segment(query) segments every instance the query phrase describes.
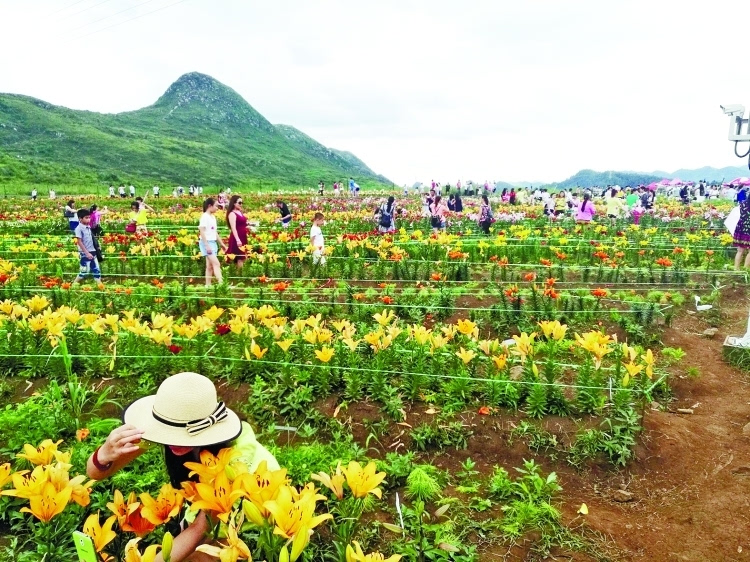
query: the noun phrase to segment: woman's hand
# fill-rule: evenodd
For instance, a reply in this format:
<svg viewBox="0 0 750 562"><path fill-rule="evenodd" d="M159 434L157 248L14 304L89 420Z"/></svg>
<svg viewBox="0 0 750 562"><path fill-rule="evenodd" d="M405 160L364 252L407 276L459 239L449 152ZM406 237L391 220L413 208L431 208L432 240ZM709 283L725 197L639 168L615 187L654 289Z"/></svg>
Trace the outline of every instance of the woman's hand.
<svg viewBox="0 0 750 562"><path fill-rule="evenodd" d="M126 456L139 451L139 444L143 436L144 432L134 426L128 424L124 424L111 432L104 443L100 448L97 456L100 463L105 465L116 462Z"/></svg>

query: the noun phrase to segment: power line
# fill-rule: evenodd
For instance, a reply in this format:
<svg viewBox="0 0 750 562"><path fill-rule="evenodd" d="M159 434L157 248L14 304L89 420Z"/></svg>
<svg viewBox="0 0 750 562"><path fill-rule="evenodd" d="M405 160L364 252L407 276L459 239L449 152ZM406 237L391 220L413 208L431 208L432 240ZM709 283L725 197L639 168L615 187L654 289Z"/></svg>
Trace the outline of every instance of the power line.
<svg viewBox="0 0 750 562"><path fill-rule="evenodd" d="M173 3L151 11L128 19L92 32L78 37L70 40L72 41L70 42L82 39L86 37L90 36L117 26L134 20L157 12L185 2L187 0L179 0Z"/></svg>
<svg viewBox="0 0 750 562"><path fill-rule="evenodd" d="M94 24L104 20L115 16L130 10L137 8L146 4L154 0L146 0L139 4L130 7L110 15L105 16L97 20L92 21L69 31L76 31Z"/></svg>

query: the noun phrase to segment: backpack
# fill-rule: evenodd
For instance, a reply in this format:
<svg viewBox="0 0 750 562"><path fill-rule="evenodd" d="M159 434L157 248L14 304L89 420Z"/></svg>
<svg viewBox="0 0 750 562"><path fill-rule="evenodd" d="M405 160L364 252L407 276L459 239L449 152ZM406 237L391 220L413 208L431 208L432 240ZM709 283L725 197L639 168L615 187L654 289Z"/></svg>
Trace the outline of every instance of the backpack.
<svg viewBox="0 0 750 562"><path fill-rule="evenodd" d="M379 225L382 227L387 228L392 225L392 213L393 211L392 206L389 210L386 204L381 207L380 214Z"/></svg>

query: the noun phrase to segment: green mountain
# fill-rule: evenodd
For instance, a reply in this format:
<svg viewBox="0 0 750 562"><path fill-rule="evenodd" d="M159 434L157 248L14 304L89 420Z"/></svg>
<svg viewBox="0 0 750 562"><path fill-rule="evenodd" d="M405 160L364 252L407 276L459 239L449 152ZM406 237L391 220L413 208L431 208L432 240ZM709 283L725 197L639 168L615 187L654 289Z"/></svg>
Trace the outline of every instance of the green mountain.
<svg viewBox="0 0 750 562"><path fill-rule="evenodd" d="M292 127L273 125L233 90L207 75L190 73L182 76L151 106L130 112L107 114L72 110L22 95L0 94L0 184L18 182L46 184L97 183L131 183L199 184L207 186L231 186L249 184L261 180L284 185L316 185L321 178L329 184L337 179L352 176L361 184L390 182L372 171L361 161L352 155L327 148Z"/></svg>
<svg viewBox="0 0 750 562"><path fill-rule="evenodd" d="M603 188L609 185L631 186L646 185L652 182L661 180L663 178L647 174L636 172L609 171L603 172L597 172L593 170L582 170L567 179L554 185L561 188L582 187L591 187L598 186Z"/></svg>

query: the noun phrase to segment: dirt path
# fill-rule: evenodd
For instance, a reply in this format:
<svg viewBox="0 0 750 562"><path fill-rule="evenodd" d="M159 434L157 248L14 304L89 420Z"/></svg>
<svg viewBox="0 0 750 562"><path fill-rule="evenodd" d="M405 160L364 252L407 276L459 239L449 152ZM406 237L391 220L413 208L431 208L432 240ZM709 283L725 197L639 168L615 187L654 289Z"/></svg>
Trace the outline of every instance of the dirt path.
<svg viewBox="0 0 750 562"><path fill-rule="evenodd" d="M750 378L722 360L722 346L725 336L742 334L746 329L748 304L743 291L732 291L731 298L724 297L724 319L717 334L710 340L700 334L708 325L696 315L684 315L662 335L664 346L681 348L688 353L672 371L684 374L673 379L675 401L668 406L671 411L681 408L694 409L692 416L661 411L646 411L644 423L645 431L634 462L620 473L585 474L565 473L563 480L567 518L572 519L580 503L586 502L591 510L585 521L589 526L610 536L623 551L621 559L639 561L719 561L750 560L750 425L743 435L743 429L750 420ZM626 496L617 489L623 489L632 494L631 502L617 502ZM689 367L697 368L699 376L685 375Z"/></svg>

